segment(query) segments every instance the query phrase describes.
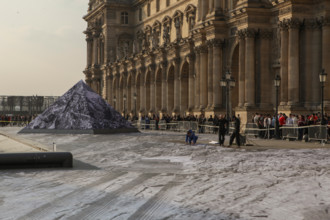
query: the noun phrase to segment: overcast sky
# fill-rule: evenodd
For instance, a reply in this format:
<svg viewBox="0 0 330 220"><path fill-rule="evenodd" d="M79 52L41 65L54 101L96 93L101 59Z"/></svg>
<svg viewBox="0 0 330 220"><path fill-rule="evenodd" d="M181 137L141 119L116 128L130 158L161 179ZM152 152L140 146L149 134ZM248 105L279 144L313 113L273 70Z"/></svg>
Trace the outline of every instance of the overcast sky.
<svg viewBox="0 0 330 220"><path fill-rule="evenodd" d="M86 27L86 22L81 18L87 13L88 5L88 0L0 0L0 95L62 95L76 83L85 77L82 72L86 64L86 46L84 33L82 33Z"/></svg>

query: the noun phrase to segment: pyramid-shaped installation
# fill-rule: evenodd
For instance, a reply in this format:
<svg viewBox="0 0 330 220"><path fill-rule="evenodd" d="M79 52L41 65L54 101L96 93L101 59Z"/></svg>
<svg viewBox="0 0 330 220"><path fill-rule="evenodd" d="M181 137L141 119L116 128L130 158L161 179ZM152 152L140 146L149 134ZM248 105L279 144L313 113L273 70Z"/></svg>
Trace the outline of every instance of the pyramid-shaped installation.
<svg viewBox="0 0 330 220"><path fill-rule="evenodd" d="M137 132L139 131L129 123L100 96L81 80L62 96L51 106L38 116L28 125L18 133L47 133L70 134L103 134L114 133Z"/></svg>

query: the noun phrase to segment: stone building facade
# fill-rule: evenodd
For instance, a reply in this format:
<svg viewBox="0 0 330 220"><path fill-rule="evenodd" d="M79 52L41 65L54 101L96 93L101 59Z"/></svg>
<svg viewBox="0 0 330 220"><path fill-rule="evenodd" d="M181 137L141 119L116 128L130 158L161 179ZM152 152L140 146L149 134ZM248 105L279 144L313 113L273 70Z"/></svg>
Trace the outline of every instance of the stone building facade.
<svg viewBox="0 0 330 220"><path fill-rule="evenodd" d="M321 101L321 88L318 75L323 69L330 74L330 0L324 0L117 0L90 0L87 14L84 18L88 24L86 31L87 51L87 66L84 72L88 84L120 112L134 114L162 113L172 114L203 113L207 115L225 113L225 89L220 86L220 80L229 70L237 85L230 90L230 108L233 113L239 114L244 121L249 120L252 114L256 112L274 113L276 92L273 82L276 74L281 75L281 84L279 94L279 110L283 112L308 113L320 111ZM324 89L326 111L330 111L330 79L328 79Z"/></svg>

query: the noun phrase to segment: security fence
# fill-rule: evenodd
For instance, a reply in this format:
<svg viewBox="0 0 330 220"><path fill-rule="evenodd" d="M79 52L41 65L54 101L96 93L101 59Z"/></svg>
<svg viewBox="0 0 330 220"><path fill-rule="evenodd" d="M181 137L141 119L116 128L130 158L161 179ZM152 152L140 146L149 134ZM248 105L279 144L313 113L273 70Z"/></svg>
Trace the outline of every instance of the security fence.
<svg viewBox="0 0 330 220"><path fill-rule="evenodd" d="M284 125L284 126L280 128L282 132L282 139L287 139L291 140L293 139L298 140L299 138L299 128L298 126L288 125ZM302 129L301 127L300 129Z"/></svg>
<svg viewBox="0 0 330 220"><path fill-rule="evenodd" d="M22 127L27 126L29 122L27 121L7 121L3 120L2 122L0 119L0 127L15 127L13 126Z"/></svg>
<svg viewBox="0 0 330 220"><path fill-rule="evenodd" d="M212 122L208 122L201 124L195 121L181 121L168 123L164 120L160 120L157 127L156 121L152 120L148 121L144 120L132 123L138 128L143 130L147 129L154 130L158 129L161 130L167 130L172 131L185 132L189 130L200 133L217 134L218 132L218 126L214 126ZM302 140L304 135L308 135L308 140L313 141L317 141L326 142L330 139L329 135L329 131L330 127L325 125L325 126L318 125L308 126L301 126L301 127L290 125L279 127L282 139L295 140ZM258 137L268 139L272 138L274 135L275 128L270 126L264 128L260 128L254 123L248 123L241 126L241 134L244 134L245 136L257 138ZM230 121L228 134L231 135L234 129L234 123Z"/></svg>

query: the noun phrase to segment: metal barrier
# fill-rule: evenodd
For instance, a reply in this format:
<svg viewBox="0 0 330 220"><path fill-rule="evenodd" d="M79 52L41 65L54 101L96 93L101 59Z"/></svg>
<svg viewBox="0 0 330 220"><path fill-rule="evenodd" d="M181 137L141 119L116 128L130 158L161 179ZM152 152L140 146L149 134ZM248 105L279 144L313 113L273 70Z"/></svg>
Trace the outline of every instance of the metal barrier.
<svg viewBox="0 0 330 220"><path fill-rule="evenodd" d="M260 131L260 130L256 124L254 123L247 123L245 128L244 133L247 136L252 136L257 137Z"/></svg>
<svg viewBox="0 0 330 220"><path fill-rule="evenodd" d="M318 125L312 126L299 126L287 125L279 128L282 134L282 139L290 139L301 140L304 134L308 133L308 139L310 140L327 142L328 138L330 126L323 125L325 126ZM160 120L158 124L159 130L169 130L174 131L185 132L192 129L195 133L199 131L199 127L203 127L204 133L218 133L218 126L214 126L212 122L207 122L202 125L195 121L183 121L167 123L165 120ZM242 134L245 134L245 136L249 136L267 138L272 138L275 128L269 128L260 129L256 124L252 123L248 123L240 127L244 127L243 128ZM148 123L147 124L145 120L141 121L135 121L131 124L140 129L156 129L156 121L152 120ZM234 122L229 122L229 135L233 134L234 126ZM262 131L264 135L260 136Z"/></svg>
<svg viewBox="0 0 330 220"><path fill-rule="evenodd" d="M282 139L294 139L298 140L299 136L299 132L298 131L299 127L291 125L285 125L280 128L282 131ZM302 129L301 126L300 129Z"/></svg>
<svg viewBox="0 0 330 220"><path fill-rule="evenodd" d="M16 126L23 127L28 125L30 123L27 121L0 121L0 127L10 126L11 127Z"/></svg>
<svg viewBox="0 0 330 220"><path fill-rule="evenodd" d="M213 133L213 131L215 127L213 124L213 122L205 122L204 127L204 133Z"/></svg>
<svg viewBox="0 0 330 220"><path fill-rule="evenodd" d="M309 126L308 129L308 136L309 140L315 140L325 142L327 142L328 137L327 130L327 126L325 125L321 125L317 126Z"/></svg>
<svg viewBox="0 0 330 220"><path fill-rule="evenodd" d="M167 127L166 122L165 120L160 120L159 123L159 129L162 130L166 130Z"/></svg>

